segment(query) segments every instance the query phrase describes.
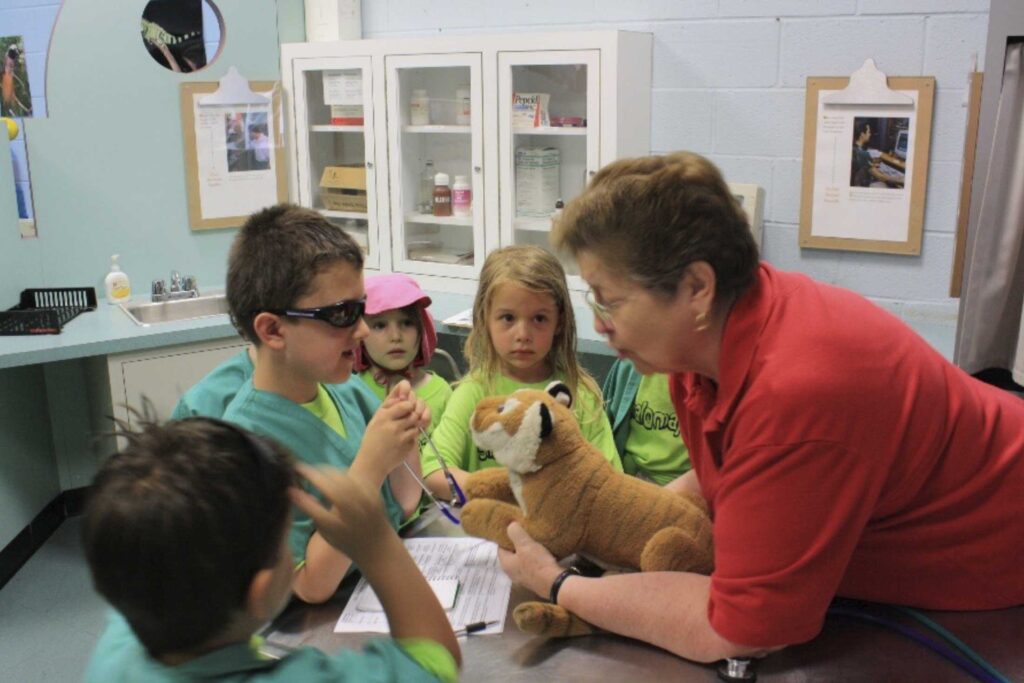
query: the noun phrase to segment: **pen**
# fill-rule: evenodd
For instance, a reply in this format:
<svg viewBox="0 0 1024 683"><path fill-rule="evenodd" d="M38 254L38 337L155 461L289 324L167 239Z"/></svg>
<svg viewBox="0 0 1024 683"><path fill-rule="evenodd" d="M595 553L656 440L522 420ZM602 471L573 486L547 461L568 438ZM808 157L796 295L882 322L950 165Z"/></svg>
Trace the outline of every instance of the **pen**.
<svg viewBox="0 0 1024 683"><path fill-rule="evenodd" d="M424 492L446 518L454 524L459 525L460 523L459 519L453 515L429 489L423 481L414 471L408 463L403 461L405 468L418 484Z"/></svg>
<svg viewBox="0 0 1024 683"><path fill-rule="evenodd" d="M454 633L457 637L459 636L472 634L484 630L489 627L497 624L500 622L496 620L494 621L480 621L467 624L462 628L455 630Z"/></svg>
<svg viewBox="0 0 1024 683"><path fill-rule="evenodd" d="M429 434L420 426L419 430L423 438L441 467L445 478L453 497L450 504L454 507L460 507L466 503L466 497L451 473L444 459L433 442Z"/></svg>

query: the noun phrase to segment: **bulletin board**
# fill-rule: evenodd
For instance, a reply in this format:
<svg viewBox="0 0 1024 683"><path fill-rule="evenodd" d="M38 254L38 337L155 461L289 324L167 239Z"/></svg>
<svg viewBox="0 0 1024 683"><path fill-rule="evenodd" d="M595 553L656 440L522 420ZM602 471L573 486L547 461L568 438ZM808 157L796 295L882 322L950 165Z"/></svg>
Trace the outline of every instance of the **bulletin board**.
<svg viewBox="0 0 1024 683"><path fill-rule="evenodd" d="M850 77L808 77L807 84L799 241L800 247L913 255L919 254L921 249L935 85L934 77L888 77L876 72L888 86L888 95L877 100L866 94L859 102L856 96L840 99L833 94L849 91Z"/></svg>
<svg viewBox="0 0 1024 683"><path fill-rule="evenodd" d="M274 81L253 81L248 84L253 92L269 98L262 104L239 100L237 104L222 102L215 105L201 105L204 97L219 92L219 82L191 82L179 84L189 220L192 230L221 229L241 226L250 214L262 208L287 200L288 189L281 121L281 89Z"/></svg>

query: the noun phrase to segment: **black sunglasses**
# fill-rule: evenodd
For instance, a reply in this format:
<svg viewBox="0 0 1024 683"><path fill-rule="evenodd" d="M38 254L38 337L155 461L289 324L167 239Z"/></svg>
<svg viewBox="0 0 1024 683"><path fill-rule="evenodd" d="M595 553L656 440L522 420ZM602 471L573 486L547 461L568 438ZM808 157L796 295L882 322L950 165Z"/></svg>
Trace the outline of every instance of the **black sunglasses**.
<svg viewBox="0 0 1024 683"><path fill-rule="evenodd" d="M366 305L366 295L359 299L353 300L344 300L322 307L302 309L287 309L267 310L266 312L286 317L306 318L320 320L338 328L346 328L355 325L364 316Z"/></svg>

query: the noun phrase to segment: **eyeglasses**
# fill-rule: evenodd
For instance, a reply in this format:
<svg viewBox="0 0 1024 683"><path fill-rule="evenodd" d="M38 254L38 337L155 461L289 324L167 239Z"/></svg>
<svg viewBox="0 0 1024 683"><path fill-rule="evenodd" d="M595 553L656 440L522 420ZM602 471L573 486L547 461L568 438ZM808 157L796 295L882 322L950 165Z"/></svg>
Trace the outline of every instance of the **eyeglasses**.
<svg viewBox="0 0 1024 683"><path fill-rule="evenodd" d="M364 316L366 305L366 295L356 300L344 300L323 307L299 309L286 309L266 310L266 312L287 317L314 319L320 320L336 328L346 328L354 325Z"/></svg>
<svg viewBox="0 0 1024 683"><path fill-rule="evenodd" d="M612 310L607 306L596 301L592 289L588 289L585 293L584 298L596 317L604 323L612 323Z"/></svg>

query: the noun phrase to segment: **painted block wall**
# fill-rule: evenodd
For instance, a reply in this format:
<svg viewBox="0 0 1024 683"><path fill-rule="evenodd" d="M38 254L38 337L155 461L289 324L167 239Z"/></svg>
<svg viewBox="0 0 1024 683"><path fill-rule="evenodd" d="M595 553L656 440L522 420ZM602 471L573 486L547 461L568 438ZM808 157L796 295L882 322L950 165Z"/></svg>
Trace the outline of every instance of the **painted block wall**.
<svg viewBox="0 0 1024 683"><path fill-rule="evenodd" d="M201 283L223 283L227 248L234 231L191 232L187 226L178 84L187 80L218 80L232 63L246 76L272 80L278 78L279 44L304 39L302 0L215 0L225 19L227 40L220 59L206 70L190 75L172 74L151 61L139 40L138 23L145 2L97 2L93 0L65 0L54 25L58 2L37 8L38 0L0 0L0 34L23 34L29 56L45 49L53 26L52 50L43 58L28 61L33 93L47 100L34 100L37 118L25 120L39 238L20 239L7 196L0 201L0 307L13 305L21 288L94 285L100 292L111 252L119 250L136 287L146 292L150 278L165 277L173 266L196 273ZM85 484L96 464L80 425L89 424L93 406L83 405L83 364L71 363L60 366L14 368L0 372L0 547L6 544L63 489ZM47 397L47 376L61 391L57 397ZM11 17L26 19L16 28ZM9 172L0 177L10 183Z"/></svg>
<svg viewBox="0 0 1024 683"><path fill-rule="evenodd" d="M712 158L730 181L756 183L766 190L763 256L776 265L857 291L900 313L955 321L957 301L948 298L966 117L964 98L973 55L984 58L989 4L987 0L655 0L640 2L593 0L478 2L471 0L375 0L362 2L363 37L372 38L503 31L576 30L614 28L651 32L654 36L652 115L652 153L688 149ZM807 76L845 76L870 56L886 74L905 76L934 75L937 85L922 254L916 257L799 249L798 237L805 86Z"/></svg>

